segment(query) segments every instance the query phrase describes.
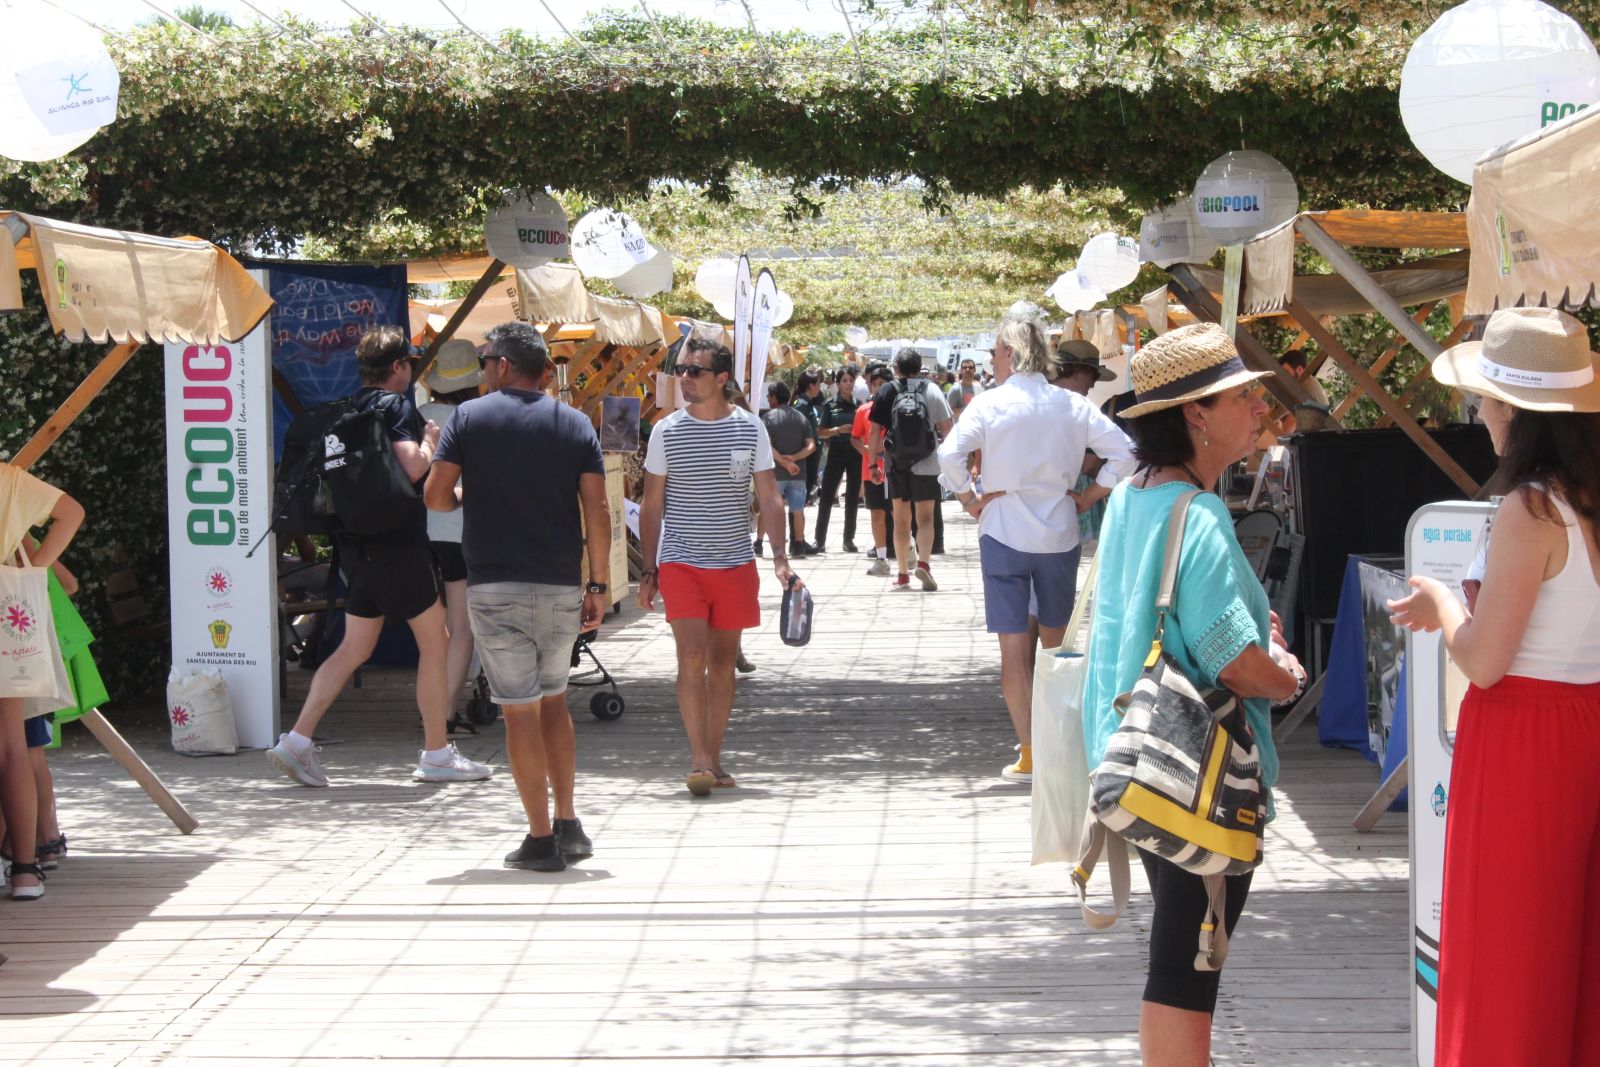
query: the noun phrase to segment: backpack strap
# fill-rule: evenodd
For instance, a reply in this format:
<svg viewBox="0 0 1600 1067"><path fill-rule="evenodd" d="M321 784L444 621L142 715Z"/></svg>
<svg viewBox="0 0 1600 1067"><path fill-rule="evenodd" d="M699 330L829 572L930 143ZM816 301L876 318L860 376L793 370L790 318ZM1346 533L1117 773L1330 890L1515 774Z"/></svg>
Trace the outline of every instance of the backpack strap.
<svg viewBox="0 0 1600 1067"><path fill-rule="evenodd" d="M1082 833L1079 860L1071 874L1071 880L1076 890L1084 923L1091 929L1098 931L1110 928L1126 909L1130 895L1130 867L1126 842L1120 835L1112 834L1095 816L1091 803ZM1109 914L1094 909L1087 901L1087 886L1102 851L1106 852L1113 899L1112 910Z"/></svg>
<svg viewBox="0 0 1600 1067"><path fill-rule="evenodd" d="M1227 958L1229 939L1225 921L1226 907L1226 879L1222 874L1202 876L1208 899L1207 910L1200 927L1197 953L1194 965L1196 971L1207 972L1221 970Z"/></svg>

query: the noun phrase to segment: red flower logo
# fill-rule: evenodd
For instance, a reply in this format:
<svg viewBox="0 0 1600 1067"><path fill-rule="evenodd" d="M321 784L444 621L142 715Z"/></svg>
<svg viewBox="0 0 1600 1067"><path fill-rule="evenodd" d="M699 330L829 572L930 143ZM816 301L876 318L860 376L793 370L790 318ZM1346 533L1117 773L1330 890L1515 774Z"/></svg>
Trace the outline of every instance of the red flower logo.
<svg viewBox="0 0 1600 1067"><path fill-rule="evenodd" d="M209 592L216 596L224 596L231 590L232 584L231 578L227 572L219 568L210 572L206 578L206 586Z"/></svg>
<svg viewBox="0 0 1600 1067"><path fill-rule="evenodd" d="M33 620L27 609L25 604L13 603L7 607L5 619L9 629L22 635L27 635L33 627Z"/></svg>
<svg viewBox="0 0 1600 1067"><path fill-rule="evenodd" d="M181 705L174 705L171 710L170 717L173 725L181 727L188 725L191 717L189 711Z"/></svg>

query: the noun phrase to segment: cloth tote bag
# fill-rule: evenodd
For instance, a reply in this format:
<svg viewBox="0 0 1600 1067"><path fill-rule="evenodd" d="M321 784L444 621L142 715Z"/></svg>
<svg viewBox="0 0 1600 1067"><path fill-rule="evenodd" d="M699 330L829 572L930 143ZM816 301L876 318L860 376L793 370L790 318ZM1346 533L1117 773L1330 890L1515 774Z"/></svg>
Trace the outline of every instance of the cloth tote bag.
<svg viewBox="0 0 1600 1067"><path fill-rule="evenodd" d="M1087 653L1078 651L1078 636L1093 596L1101 556L1096 553L1070 618L1062 647L1038 652L1033 682L1032 719L1033 778L1031 799L1032 863L1074 862L1078 859L1083 813L1089 801L1090 785L1083 731L1082 697L1087 665Z"/></svg>
<svg viewBox="0 0 1600 1067"><path fill-rule="evenodd" d="M1086 924L1098 930L1111 926L1126 904L1128 885L1126 844L1137 846L1204 878L1209 910L1202 924L1195 969L1205 971L1221 969L1227 953L1225 876L1244 874L1259 865L1266 812L1258 749L1238 698L1225 689L1200 689L1162 648L1165 621L1173 606L1179 558L1188 509L1198 491L1190 491L1175 502L1168 524L1154 643L1135 687L1114 702L1124 717L1095 773L1082 853L1073 876ZM1092 910L1086 900L1088 879L1104 847L1111 867L1114 909L1110 917Z"/></svg>
<svg viewBox="0 0 1600 1067"><path fill-rule="evenodd" d="M25 717L34 717L74 705L73 697L54 629L48 590L48 568L20 566L0 566L0 697L25 698Z"/></svg>

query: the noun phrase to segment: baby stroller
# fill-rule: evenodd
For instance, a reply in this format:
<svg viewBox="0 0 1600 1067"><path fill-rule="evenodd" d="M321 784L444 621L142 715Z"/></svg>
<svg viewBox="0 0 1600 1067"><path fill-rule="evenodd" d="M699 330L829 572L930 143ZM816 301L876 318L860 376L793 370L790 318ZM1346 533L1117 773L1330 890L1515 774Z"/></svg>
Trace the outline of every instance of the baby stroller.
<svg viewBox="0 0 1600 1067"><path fill-rule="evenodd" d="M589 705L592 716L602 721L614 721L622 716L626 707L614 678L597 657L591 645L600 632L598 628L579 633L572 650L570 660L571 669L580 672L569 676L569 687L600 687L591 697ZM477 727L492 724L500 716L499 706L492 701L487 682L474 652L473 665L475 678L472 695L463 713L451 717L447 729L452 733L459 729L476 735ZM593 666L582 670L585 655Z"/></svg>

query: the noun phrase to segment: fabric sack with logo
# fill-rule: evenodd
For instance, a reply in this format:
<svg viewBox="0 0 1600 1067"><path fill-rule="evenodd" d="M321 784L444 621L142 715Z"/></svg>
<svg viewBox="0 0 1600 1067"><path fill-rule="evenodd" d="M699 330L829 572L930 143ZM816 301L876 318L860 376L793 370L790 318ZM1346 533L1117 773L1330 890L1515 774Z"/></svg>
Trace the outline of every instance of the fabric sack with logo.
<svg viewBox="0 0 1600 1067"><path fill-rule="evenodd" d="M169 677L166 694L173 749L181 754L195 756L235 754L238 750L237 731L226 680L216 668L181 669L175 665Z"/></svg>
<svg viewBox="0 0 1600 1067"><path fill-rule="evenodd" d="M890 412L890 427L884 446L891 456L895 470L908 471L918 462L933 454L937 446L937 439L923 395L929 384L921 380L903 380L896 384L896 393Z"/></svg>
<svg viewBox="0 0 1600 1067"><path fill-rule="evenodd" d="M0 566L0 696L25 699L25 717L34 717L72 706L74 700L55 632L48 590L48 569L25 565L25 559L19 552L16 558L17 565Z"/></svg>
<svg viewBox="0 0 1600 1067"><path fill-rule="evenodd" d="M1090 788L1083 728L1083 693L1088 660L1076 641L1092 604L1100 557L1096 554L1067 625L1065 640L1060 648L1041 650L1036 657L1031 708L1033 772L1030 802L1033 864L1076 861Z"/></svg>
<svg viewBox="0 0 1600 1067"><path fill-rule="evenodd" d="M1175 503L1168 525L1154 641L1142 673L1131 689L1114 702L1124 717L1092 779L1090 806L1079 862L1073 876L1085 921L1092 929L1108 929L1126 906L1129 885L1127 844L1143 849L1203 878L1209 899L1195 964L1196 970L1220 970L1226 958L1225 877L1251 872L1261 861L1266 804L1256 743L1239 699L1226 689L1198 688L1161 646L1165 622L1173 607L1180 550L1188 509L1198 491L1190 491ZM1087 904L1087 883L1102 850L1108 853L1114 910L1107 916Z"/></svg>

